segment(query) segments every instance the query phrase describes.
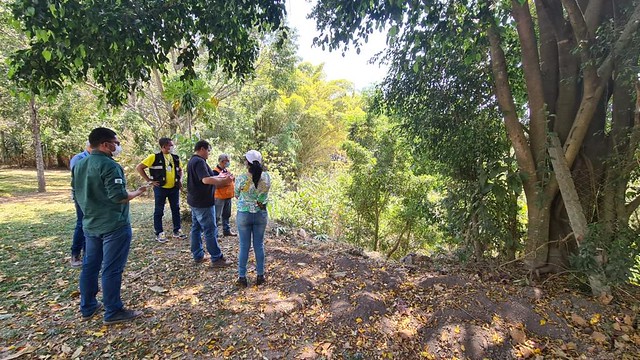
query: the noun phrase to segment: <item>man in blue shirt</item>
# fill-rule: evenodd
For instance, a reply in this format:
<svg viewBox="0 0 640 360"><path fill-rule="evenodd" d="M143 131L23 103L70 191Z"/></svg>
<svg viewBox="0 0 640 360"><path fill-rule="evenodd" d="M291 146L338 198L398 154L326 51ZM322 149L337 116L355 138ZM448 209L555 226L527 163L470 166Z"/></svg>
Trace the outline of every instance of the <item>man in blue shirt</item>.
<svg viewBox="0 0 640 360"><path fill-rule="evenodd" d="M72 197L74 202L76 213L76 217L77 219L72 241L70 265L76 268L82 267L82 255L85 249L85 239L82 227L83 213L76 200L72 190ZM72 172L75 165L78 161L86 157L90 154L91 149L89 141L87 141L84 151L73 156L70 162L70 169Z"/></svg>

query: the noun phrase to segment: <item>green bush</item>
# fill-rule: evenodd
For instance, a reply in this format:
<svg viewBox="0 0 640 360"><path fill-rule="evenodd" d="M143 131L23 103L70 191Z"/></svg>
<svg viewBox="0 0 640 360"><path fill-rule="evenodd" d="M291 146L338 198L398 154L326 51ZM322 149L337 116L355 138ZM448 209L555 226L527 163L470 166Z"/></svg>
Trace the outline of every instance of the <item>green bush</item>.
<svg viewBox="0 0 640 360"><path fill-rule="evenodd" d="M339 238L342 233L340 223L343 219L344 208L342 191L339 179L342 175L339 171L319 172L310 177L301 179L295 184L286 184L279 172L275 170L270 172L272 183L270 195L271 199L270 214L271 218L284 224L296 227L301 227L316 234L325 234Z"/></svg>

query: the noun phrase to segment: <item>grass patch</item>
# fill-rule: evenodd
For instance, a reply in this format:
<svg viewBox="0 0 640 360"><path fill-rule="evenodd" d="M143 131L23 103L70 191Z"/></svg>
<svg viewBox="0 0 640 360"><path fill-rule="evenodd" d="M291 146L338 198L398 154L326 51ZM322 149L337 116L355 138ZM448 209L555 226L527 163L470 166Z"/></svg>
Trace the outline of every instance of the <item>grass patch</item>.
<svg viewBox="0 0 640 360"><path fill-rule="evenodd" d="M7 198L34 193L38 190L37 174L35 169L16 169L0 168L0 198ZM47 170L45 174L46 187L48 192L58 192L66 189L70 190L70 172L67 170Z"/></svg>

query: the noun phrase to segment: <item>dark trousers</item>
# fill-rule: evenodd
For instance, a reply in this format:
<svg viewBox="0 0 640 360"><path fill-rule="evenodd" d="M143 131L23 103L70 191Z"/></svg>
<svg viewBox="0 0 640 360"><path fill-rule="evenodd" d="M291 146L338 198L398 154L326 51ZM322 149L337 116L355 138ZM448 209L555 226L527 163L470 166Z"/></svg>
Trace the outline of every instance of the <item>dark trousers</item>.
<svg viewBox="0 0 640 360"><path fill-rule="evenodd" d="M174 233L181 229L181 222L179 204L179 188L176 186L170 189L159 187L153 187L155 200L154 219L154 226L155 234L157 235L163 231L163 226L162 221L166 199L168 199L172 215L173 229Z"/></svg>
<svg viewBox="0 0 640 360"><path fill-rule="evenodd" d="M214 201L215 205L216 219L216 223L219 227L220 221L222 218L222 224L223 234L228 234L231 232L230 225L231 208L232 206L231 202L232 200L231 198L227 199L217 199L217 197Z"/></svg>
<svg viewBox="0 0 640 360"><path fill-rule="evenodd" d="M82 222L83 220L83 213L79 205L75 199L74 200L75 207L77 219L72 242L71 251L72 256L76 256L84 253L85 247L85 235L84 235Z"/></svg>

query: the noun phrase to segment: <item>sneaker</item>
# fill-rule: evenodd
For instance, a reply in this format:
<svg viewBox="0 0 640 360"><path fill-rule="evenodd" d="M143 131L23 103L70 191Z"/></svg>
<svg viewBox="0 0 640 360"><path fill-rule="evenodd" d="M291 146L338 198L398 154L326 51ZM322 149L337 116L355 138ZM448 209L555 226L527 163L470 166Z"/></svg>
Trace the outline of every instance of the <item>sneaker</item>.
<svg viewBox="0 0 640 360"><path fill-rule="evenodd" d="M83 314L82 319L84 321L85 321L89 320L101 310L103 309L103 303L99 301L98 301L95 309L90 315L84 316Z"/></svg>
<svg viewBox="0 0 640 360"><path fill-rule="evenodd" d="M160 232L162 233L157 234L155 240L159 242L159 243L163 243L167 242L167 238L164 232Z"/></svg>
<svg viewBox="0 0 640 360"><path fill-rule="evenodd" d="M82 267L83 263L82 257L79 253L78 255L72 255L70 261L71 268L72 267L77 268Z"/></svg>
<svg viewBox="0 0 640 360"><path fill-rule="evenodd" d="M194 261L196 264L200 264L206 262L208 259L209 261L209 256L205 255L203 257L198 259L194 259Z"/></svg>
<svg viewBox="0 0 640 360"><path fill-rule="evenodd" d="M231 232L232 231L224 233L224 236L229 236L233 237L237 236L237 233Z"/></svg>
<svg viewBox="0 0 640 360"><path fill-rule="evenodd" d="M265 279L264 275L258 275L256 279L256 285L261 285L265 283Z"/></svg>
<svg viewBox="0 0 640 360"><path fill-rule="evenodd" d="M213 262L212 261L211 267L214 268L223 268L233 265L223 257L219 259Z"/></svg>
<svg viewBox="0 0 640 360"><path fill-rule="evenodd" d="M248 282L246 277L238 277L237 281L236 282L236 286L245 288L248 287Z"/></svg>
<svg viewBox="0 0 640 360"><path fill-rule="evenodd" d="M130 321L141 316L143 313L142 311L132 310L128 310L123 308L110 319L108 320L105 319L103 322L106 325L110 325L125 322Z"/></svg>
<svg viewBox="0 0 640 360"><path fill-rule="evenodd" d="M173 233L173 238L176 239L180 240L185 239L188 237L183 233L181 229L177 230L179 231Z"/></svg>

